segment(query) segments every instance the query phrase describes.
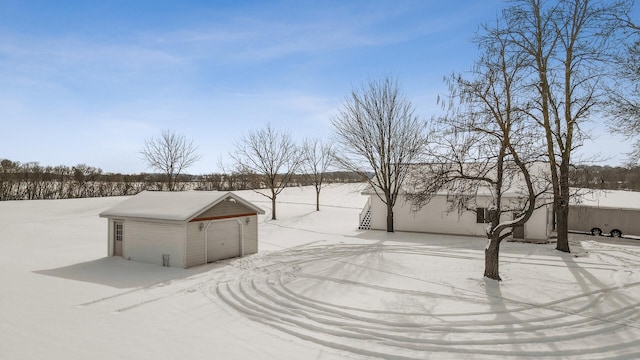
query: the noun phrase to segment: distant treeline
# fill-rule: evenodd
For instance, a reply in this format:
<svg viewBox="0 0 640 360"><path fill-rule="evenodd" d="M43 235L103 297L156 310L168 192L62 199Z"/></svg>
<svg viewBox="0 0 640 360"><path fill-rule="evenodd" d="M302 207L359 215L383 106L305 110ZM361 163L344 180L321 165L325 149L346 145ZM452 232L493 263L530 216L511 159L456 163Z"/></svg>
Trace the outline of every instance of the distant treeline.
<svg viewBox="0 0 640 360"><path fill-rule="evenodd" d="M161 174L140 173L136 174L104 173L101 169L83 164L72 166L43 166L36 162L20 163L5 159L0 161L0 201L7 200L58 199L134 195L144 190L162 190L166 188L166 177ZM570 182L571 187L612 190L627 190L640 191L640 167L627 168L606 166L586 165L576 167L571 171ZM254 174L209 174L207 175L181 175L178 180L178 190L211 190L228 191L266 188L260 181L260 177ZM325 175L325 182L330 183L346 183L363 181L353 172L330 172ZM314 184L309 176L302 174L297 174L290 183L290 186L304 186Z"/></svg>
<svg viewBox="0 0 640 360"><path fill-rule="evenodd" d="M625 190L640 191L640 166L626 168L624 167L599 166L595 165L582 165L574 168L570 174L570 186L595 189L614 190Z"/></svg>
<svg viewBox="0 0 640 360"><path fill-rule="evenodd" d="M0 201L9 200L61 199L134 195L145 190L162 190L166 188L166 175L145 173L135 174L104 173L101 169L83 164L72 166L43 166L36 162L22 163L4 159L0 161ZM266 186L259 181L259 176L251 174L210 174L206 175L181 175L178 180L178 190L217 190L224 191L254 189L260 189ZM356 174L347 172L333 172L326 174L326 183L335 182L343 183L361 181ZM308 175L299 174L290 182L290 186L304 186L314 184Z"/></svg>

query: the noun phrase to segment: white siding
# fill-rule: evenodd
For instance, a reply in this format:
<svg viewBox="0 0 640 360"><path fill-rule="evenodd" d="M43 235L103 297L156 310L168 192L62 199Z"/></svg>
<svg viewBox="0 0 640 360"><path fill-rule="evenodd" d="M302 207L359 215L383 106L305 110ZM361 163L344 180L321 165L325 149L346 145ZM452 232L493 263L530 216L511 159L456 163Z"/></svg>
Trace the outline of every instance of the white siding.
<svg viewBox="0 0 640 360"><path fill-rule="evenodd" d="M250 209L238 203L234 201L235 202L228 201L224 201L215 205L213 207L198 215L197 218L205 218L223 216L233 215L240 214L255 213L255 210Z"/></svg>
<svg viewBox="0 0 640 360"><path fill-rule="evenodd" d="M258 252L258 219L256 215L244 217L240 219L243 225L242 231L243 241L243 256L245 255L254 254ZM247 225L246 219L249 219L249 223Z"/></svg>
<svg viewBox="0 0 640 360"><path fill-rule="evenodd" d="M256 210L236 202L225 201L204 211L194 218L197 221L189 222L166 220L131 218L127 217L117 218L124 222L123 258L127 259L161 265L163 264L163 254L168 254L170 258L170 266L185 268L205 264L207 259L206 228L215 221L233 221L238 225L236 238L241 237L241 255L256 254L258 250L258 215L252 215L235 217L242 214L255 213ZM114 255L114 248L113 229L115 217L109 217L107 224L108 228L107 253L110 257Z"/></svg>
<svg viewBox="0 0 640 360"><path fill-rule="evenodd" d="M190 267L200 265L206 263L205 254L205 237L204 226L206 226L206 222L192 222L187 224L186 267ZM202 224L202 229L199 228Z"/></svg>
<svg viewBox="0 0 640 360"><path fill-rule="evenodd" d="M476 236L485 236L485 230L488 224L480 223L476 223L476 214L473 212L464 212L460 214L456 211L447 211L447 200L446 196L436 196L426 205L418 211L412 213L410 204L403 199L399 199L394 208L394 227L396 231L424 232ZM386 230L386 205L374 195L372 198L372 229Z"/></svg>
<svg viewBox="0 0 640 360"><path fill-rule="evenodd" d="M171 223L133 220L129 219L125 221L124 232L124 257L128 259L138 261L161 265L163 264L162 258L163 254L170 254L170 267L185 267L184 255L186 233L184 224L175 224Z"/></svg>
<svg viewBox="0 0 640 360"><path fill-rule="evenodd" d="M466 211L460 214L456 210L448 211L447 196L435 196L431 201L418 211L412 213L410 203L406 202L403 197L398 200L394 209L394 230L399 231L419 232L476 236L485 237L488 224L484 223L477 223L476 213L472 211ZM529 239L535 239L539 240L548 238L549 230L547 208L544 207L535 211L530 220L525 226L525 237ZM370 228L378 230L386 230L386 205L376 196L372 194L371 199L372 220ZM476 200L479 207L489 207L491 202L489 197L481 197ZM504 221L512 219L512 213L505 213L500 217Z"/></svg>
<svg viewBox="0 0 640 360"><path fill-rule="evenodd" d="M109 257L114 255L114 236L113 232L114 224L114 220L110 218L109 218L107 223L108 229L107 234L108 240L107 242L108 250L107 252Z"/></svg>
<svg viewBox="0 0 640 360"><path fill-rule="evenodd" d="M371 195L371 229L380 230L386 230L386 205L375 195Z"/></svg>
<svg viewBox="0 0 640 360"><path fill-rule="evenodd" d="M549 236L550 232L550 223L551 219L548 206L543 207L535 210L528 222L525 225L525 239L534 240L547 240Z"/></svg>

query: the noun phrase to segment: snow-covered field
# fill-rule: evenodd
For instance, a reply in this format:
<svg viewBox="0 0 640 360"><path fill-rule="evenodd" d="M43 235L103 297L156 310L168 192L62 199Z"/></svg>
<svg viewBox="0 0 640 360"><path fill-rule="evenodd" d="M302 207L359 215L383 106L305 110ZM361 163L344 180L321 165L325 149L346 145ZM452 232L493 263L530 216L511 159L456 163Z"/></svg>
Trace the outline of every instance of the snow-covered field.
<svg viewBox="0 0 640 360"><path fill-rule="evenodd" d="M354 359L372 357L392 359L413 358L544 358L623 359L640 357L640 241L572 236L573 255L554 252L554 244L504 243L501 252L501 283L482 279L484 239L451 236L357 230L358 215L365 202L356 185L336 185L323 190L321 212L314 212L312 188L288 188L279 200L278 221L269 220L269 200L249 191L239 193L267 210L260 223L260 251L257 255L186 269L169 268L106 257L106 221L96 215L124 198L7 202L0 202L0 359Z"/></svg>

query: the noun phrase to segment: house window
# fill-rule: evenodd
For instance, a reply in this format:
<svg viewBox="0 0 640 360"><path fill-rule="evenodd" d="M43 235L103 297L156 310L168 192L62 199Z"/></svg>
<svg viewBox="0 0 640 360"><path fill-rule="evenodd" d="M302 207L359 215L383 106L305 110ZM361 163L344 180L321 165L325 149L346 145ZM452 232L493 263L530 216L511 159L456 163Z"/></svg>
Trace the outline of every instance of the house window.
<svg viewBox="0 0 640 360"><path fill-rule="evenodd" d="M114 225L114 231L115 235L114 237L116 241L122 241L123 239L123 223L121 222L115 222Z"/></svg>
<svg viewBox="0 0 640 360"><path fill-rule="evenodd" d="M479 223L490 223L495 216L497 216L496 210L492 210L485 208L480 208L480 207L476 209L476 222Z"/></svg>
<svg viewBox="0 0 640 360"><path fill-rule="evenodd" d="M482 208L480 207L476 209L476 223L483 223L487 222L485 217L485 213L487 210L486 208Z"/></svg>

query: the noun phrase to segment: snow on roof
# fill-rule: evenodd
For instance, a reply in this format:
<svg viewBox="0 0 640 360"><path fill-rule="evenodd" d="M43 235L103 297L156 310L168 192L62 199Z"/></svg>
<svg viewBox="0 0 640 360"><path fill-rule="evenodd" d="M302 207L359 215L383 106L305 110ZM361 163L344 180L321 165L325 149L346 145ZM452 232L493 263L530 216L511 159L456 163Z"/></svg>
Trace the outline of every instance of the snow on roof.
<svg viewBox="0 0 640 360"><path fill-rule="evenodd" d="M479 186L476 192L472 193L466 193L454 192L447 190L439 190L433 195L438 196L449 196L453 194L458 195L462 195L492 197L494 196L492 189L486 186ZM524 190L519 191L510 188L502 193L502 198L519 198L525 195ZM361 192L362 195L376 195L374 190L370 185ZM409 194L412 192L404 190L403 188L401 194ZM549 197L549 194L543 194L543 198Z"/></svg>
<svg viewBox="0 0 640 360"><path fill-rule="evenodd" d="M454 166L453 164L414 164L408 168L409 173L400 190L401 194L410 194L416 192L416 184L418 184L421 177L429 177L429 166L433 165L437 166L441 165L446 167L448 165ZM526 184L520 172L516 171L512 178L505 174L506 177L502 194L502 198L519 198L527 195L527 191ZM436 191L435 196L447 196L454 193L458 195L485 196L490 197L494 196L494 190L489 186L480 186L473 193L465 194L461 193L456 190L451 190L446 188ZM528 169L534 183L540 182L540 179L547 178L548 168L548 164L540 162L536 162L528 165ZM465 163L469 168L464 168L468 175L478 171L472 167L477 164L482 170L487 165L472 163ZM374 195L376 191L370 186L361 192L364 195ZM540 197L546 199L552 197L551 190ZM491 169L487 176L491 177L495 177L495 169ZM450 170L455 171L455 167ZM510 166L515 166L511 163Z"/></svg>
<svg viewBox="0 0 640 360"><path fill-rule="evenodd" d="M254 210L260 214L264 214L263 210L234 194L230 192L206 191L190 191L174 192L152 191L144 191L99 214L100 217L128 217L167 220L180 221L186 221L191 219L209 208L230 197L242 204Z"/></svg>
<svg viewBox="0 0 640 360"><path fill-rule="evenodd" d="M640 192L617 190L601 190L579 189L578 194L571 197L571 204L574 205L604 208L627 209L640 209Z"/></svg>

